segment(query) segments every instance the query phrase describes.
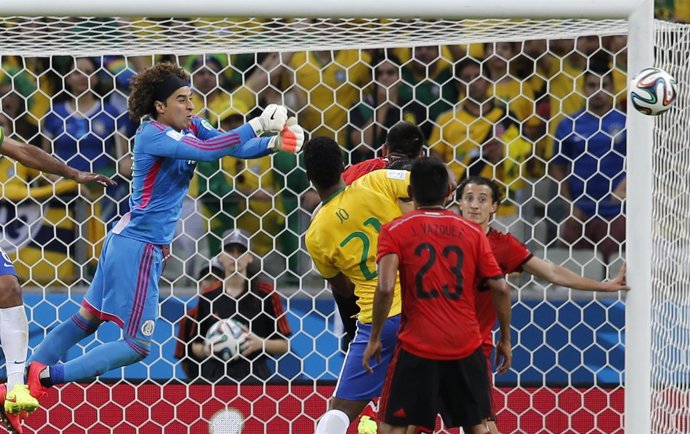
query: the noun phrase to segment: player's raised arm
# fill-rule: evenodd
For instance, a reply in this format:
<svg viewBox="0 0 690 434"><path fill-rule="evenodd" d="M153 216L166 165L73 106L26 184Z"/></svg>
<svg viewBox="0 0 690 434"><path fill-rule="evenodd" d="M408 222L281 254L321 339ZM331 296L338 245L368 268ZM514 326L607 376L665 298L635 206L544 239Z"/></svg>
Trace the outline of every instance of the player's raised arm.
<svg viewBox="0 0 690 434"><path fill-rule="evenodd" d="M180 67L170 64L160 64L137 75L132 81L132 89L128 102L130 117L144 120L135 138L134 150L157 156L177 159L199 161L213 161L225 156L234 156L240 158L257 158L279 150L295 153L299 151L304 141L304 133L294 118L288 119L286 107L270 104L259 117L251 120L246 124L230 132L222 133L214 129L209 123L192 115L194 107L188 74ZM276 136L264 138L257 137L267 131L278 132Z"/></svg>
<svg viewBox="0 0 690 434"><path fill-rule="evenodd" d="M625 271L625 264L621 269L618 274L614 279L606 281L599 281L588 278L575 273L568 269L558 265L547 262L540 258L532 256L522 267L527 272L550 282L554 284L580 290L608 292L614 292L622 290L626 291L630 289L626 284Z"/></svg>
<svg viewBox="0 0 690 434"><path fill-rule="evenodd" d="M377 363L381 362L382 345L381 340L381 335L385 321L388 317L393 302L394 292L398 271L399 259L396 254L387 254L379 259L378 266L378 282L376 291L374 297L372 315L372 327L368 343L363 355L362 366L369 373L373 373L373 369L370 365L371 358L374 357Z"/></svg>
<svg viewBox="0 0 690 434"><path fill-rule="evenodd" d="M196 130L197 136L183 133L156 123L147 126L145 131L137 137L135 147L141 147L145 152L164 157L186 160L203 161L212 161L227 156L248 159L261 157L276 151L283 151L295 153L300 150L304 141L304 133L294 117L287 119L281 116L283 127L278 127L278 134L271 137L257 137L257 133L263 133L263 129L255 130L259 125L259 120L265 117L269 118L273 112L268 107L260 117L253 119L248 123L226 133L220 133L204 120L193 118L190 125ZM268 124L268 128L277 128L272 124ZM282 109L281 113L287 109L279 105Z"/></svg>
<svg viewBox="0 0 690 434"><path fill-rule="evenodd" d="M71 179L79 183L97 183L105 186L117 184L114 181L105 176L93 173L82 172L71 167L52 156L39 147L24 143L5 136L5 130L0 126L0 154L7 156L30 168Z"/></svg>

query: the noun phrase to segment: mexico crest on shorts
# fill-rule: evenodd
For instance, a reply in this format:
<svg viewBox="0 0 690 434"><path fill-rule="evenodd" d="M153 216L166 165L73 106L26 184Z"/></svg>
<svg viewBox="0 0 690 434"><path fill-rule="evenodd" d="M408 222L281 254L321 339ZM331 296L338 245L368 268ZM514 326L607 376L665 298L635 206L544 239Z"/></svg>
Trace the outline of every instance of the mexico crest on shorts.
<svg viewBox="0 0 690 434"><path fill-rule="evenodd" d="M155 324L153 320L147 320L142 324L141 331L144 336L151 336L153 333L155 328Z"/></svg>

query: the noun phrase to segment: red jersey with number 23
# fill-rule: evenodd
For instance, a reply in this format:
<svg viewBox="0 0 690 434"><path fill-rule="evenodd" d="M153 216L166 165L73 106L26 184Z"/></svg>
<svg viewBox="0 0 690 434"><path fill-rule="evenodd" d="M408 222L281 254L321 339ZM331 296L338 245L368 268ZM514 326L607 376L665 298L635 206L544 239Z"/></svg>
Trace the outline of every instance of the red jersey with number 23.
<svg viewBox="0 0 690 434"><path fill-rule="evenodd" d="M532 253L512 235L501 232L494 229L490 228L486 235L491 247L493 253L503 274L507 274L522 271L523 264L533 257ZM497 316L491 293L487 285L480 282L476 298L476 308L483 342L482 345L484 353L488 360L493 349L492 331L495 324Z"/></svg>
<svg viewBox="0 0 690 434"><path fill-rule="evenodd" d="M406 351L420 357L435 360L448 360L461 359L470 355L480 347L482 342L475 306L475 292L479 281L494 278L502 278L503 274L492 254L490 245L480 226L450 211L440 210L415 210L383 226L379 235L377 261L390 253L398 256L402 303L401 325L398 336L399 345Z"/></svg>

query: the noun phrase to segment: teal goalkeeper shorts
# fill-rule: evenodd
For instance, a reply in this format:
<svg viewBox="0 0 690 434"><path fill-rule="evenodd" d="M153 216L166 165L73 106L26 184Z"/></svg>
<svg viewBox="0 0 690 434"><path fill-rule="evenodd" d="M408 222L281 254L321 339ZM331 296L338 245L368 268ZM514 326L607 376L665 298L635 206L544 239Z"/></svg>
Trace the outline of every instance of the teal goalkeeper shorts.
<svg viewBox="0 0 690 434"><path fill-rule="evenodd" d="M103 321L112 321L122 328L126 339L137 346L150 347L158 312L159 281L163 270L164 256L164 247L110 233L106 237L93 281L82 302L82 307Z"/></svg>

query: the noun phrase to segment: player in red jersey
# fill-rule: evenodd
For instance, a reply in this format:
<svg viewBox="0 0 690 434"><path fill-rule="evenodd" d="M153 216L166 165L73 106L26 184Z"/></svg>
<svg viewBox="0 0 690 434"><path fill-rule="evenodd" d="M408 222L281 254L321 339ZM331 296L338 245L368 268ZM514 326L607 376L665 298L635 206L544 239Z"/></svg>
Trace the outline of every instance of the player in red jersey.
<svg viewBox="0 0 690 434"><path fill-rule="evenodd" d="M358 163L347 168L342 175L347 185L349 185L357 179L366 174L376 170L387 168L390 162L400 159L404 159L413 160L423 155L424 136L420 127L407 121L400 121L391 128L386 137L386 142L382 147L382 156Z"/></svg>
<svg viewBox="0 0 690 434"><path fill-rule="evenodd" d="M581 290L611 292L629 289L625 281L625 265L614 279L602 282L583 277L561 266L549 263L534 255L512 235L500 232L490 227L489 224L500 203L499 186L494 182L484 177L469 177L460 183L458 190L458 201L461 214L468 219L480 225L487 237L495 257L504 274L524 271L554 284ZM491 332L496 321L496 314L488 288L480 287L475 300L482 338L482 346L484 354L488 359L493 349ZM498 433L494 408L488 424L492 434Z"/></svg>
<svg viewBox="0 0 690 434"><path fill-rule="evenodd" d="M510 322L510 293L502 272L493 256L488 240L479 226L443 208L448 192L448 170L441 160L433 158L420 158L412 165L410 193L415 203L415 210L383 226L379 237L378 258L379 281L375 295L371 335L363 358L363 367L370 372L370 358L380 359L382 326L391 306L396 277L400 272L402 315L397 346L387 374L379 409L381 433L404 433L410 425L416 426L416 432L432 432L440 412L447 427L462 426L466 433L487 433L487 427L483 423L491 412L486 359L482 352L482 340L475 308L475 289L480 281L485 282L492 292L500 327L501 338L497 346L497 358L502 362L497 370L501 373L507 371L511 363Z"/></svg>

